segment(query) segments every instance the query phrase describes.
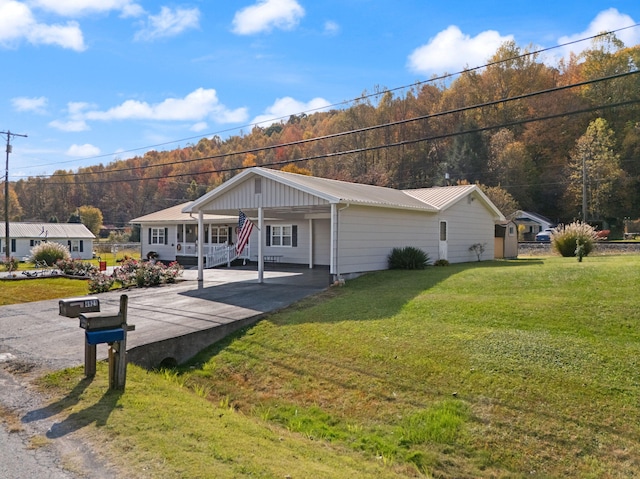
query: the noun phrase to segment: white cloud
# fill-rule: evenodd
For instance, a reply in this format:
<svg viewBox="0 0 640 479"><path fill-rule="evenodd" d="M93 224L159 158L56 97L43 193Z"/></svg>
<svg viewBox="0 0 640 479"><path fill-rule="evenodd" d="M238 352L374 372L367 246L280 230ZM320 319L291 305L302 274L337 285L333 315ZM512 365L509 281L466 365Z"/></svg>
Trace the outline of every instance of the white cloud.
<svg viewBox="0 0 640 479"><path fill-rule="evenodd" d="M57 120L53 120L48 125L53 128L57 129L61 131L70 132L77 132L86 131L90 129L87 123L83 120L69 120L65 121Z"/></svg>
<svg viewBox="0 0 640 479"><path fill-rule="evenodd" d="M99 155L102 151L97 147L90 144L86 144L80 145L74 144L69 147L65 155L77 157L90 157Z"/></svg>
<svg viewBox="0 0 640 479"><path fill-rule="evenodd" d="M83 131L89 129L87 121L116 121L139 120L166 121L190 121L206 125L205 120L209 120L219 123L233 123L246 122L248 118L248 113L245 107L232 110L220 103L215 90L199 88L182 98L168 98L158 103L153 104L136 100L127 100L119 105L103 111L97 109L95 105L83 102L70 102L67 107L67 118L63 120L54 120L48 125L63 131Z"/></svg>
<svg viewBox="0 0 640 479"><path fill-rule="evenodd" d="M200 11L196 8L188 9L178 8L174 10L168 7L163 6L159 14L149 16L147 25L135 35L135 40L144 40L148 41L160 38L175 36L188 29L195 28L199 26Z"/></svg>
<svg viewBox="0 0 640 479"><path fill-rule="evenodd" d="M48 101L46 97L29 98L27 97L16 97L11 100L13 106L16 111L21 112L31 112L39 114L45 114Z"/></svg>
<svg viewBox="0 0 640 479"><path fill-rule="evenodd" d="M198 132L205 131L208 127L208 126L207 122L199 122L195 124L190 128L191 131Z"/></svg>
<svg viewBox="0 0 640 479"><path fill-rule="evenodd" d="M599 13L589 25L585 31L571 35L560 37L557 44L562 44L593 36L606 31L610 31L636 24L636 21L628 15L620 13L616 8L610 8ZM630 46L640 43L640 30L636 28L630 28L616 33L616 37L625 43L625 45ZM592 47L591 41L585 41L563 47L563 56L568 56L569 52L578 54L584 50Z"/></svg>
<svg viewBox="0 0 640 479"><path fill-rule="evenodd" d="M140 14L144 11L141 6L128 0L34 0L32 4L44 10L50 11L62 16L76 17L88 14L109 12L114 10L122 12L122 16L136 16Z"/></svg>
<svg viewBox="0 0 640 479"><path fill-rule="evenodd" d="M269 106L262 115L257 116L250 124L260 124L260 126L265 126L287 118L291 115L306 112L316 112L325 109L331 105L328 101L322 98L315 98L306 103L294 99L290 97L276 99L273 105Z"/></svg>
<svg viewBox="0 0 640 479"><path fill-rule="evenodd" d="M256 4L245 8L235 13L233 21L233 32L242 35L256 34L261 32L270 31L274 28L286 30L294 28L305 14L303 7L295 0L259 0Z"/></svg>
<svg viewBox="0 0 640 479"><path fill-rule="evenodd" d="M85 48L82 32L76 22L71 21L63 25L49 25L37 22L28 6L19 2L10 0L0 2L0 45L7 47L12 46L23 39L35 45L42 44L59 46L82 52Z"/></svg>
<svg viewBox="0 0 640 479"><path fill-rule="evenodd" d="M411 71L418 73L439 73L459 71L466 67L476 67L484 64L504 42L514 40L512 35L502 36L497 32L492 30L484 31L473 37L462 33L457 26L453 25L440 32L426 44L417 48L409 57L408 66Z"/></svg>
<svg viewBox="0 0 640 479"><path fill-rule="evenodd" d="M337 23L333 21L326 21L324 25L324 33L331 36L336 35L340 32L340 25Z"/></svg>

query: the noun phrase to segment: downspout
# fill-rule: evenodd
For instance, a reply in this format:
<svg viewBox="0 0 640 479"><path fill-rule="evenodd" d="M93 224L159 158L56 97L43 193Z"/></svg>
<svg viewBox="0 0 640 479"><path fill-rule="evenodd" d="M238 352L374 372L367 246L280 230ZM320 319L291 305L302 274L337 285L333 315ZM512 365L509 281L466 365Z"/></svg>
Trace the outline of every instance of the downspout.
<svg viewBox="0 0 640 479"><path fill-rule="evenodd" d="M341 277L339 267L339 262L340 252L338 248L339 242L339 234L340 216L340 212L345 210L349 208L351 204L347 203L344 207L337 210L336 217L336 254L335 259L336 275L336 279L340 281Z"/></svg>
<svg viewBox="0 0 640 479"><path fill-rule="evenodd" d="M198 241L197 245L198 265L198 282L201 284L203 281L203 247L204 239L203 214L202 210L198 210Z"/></svg>

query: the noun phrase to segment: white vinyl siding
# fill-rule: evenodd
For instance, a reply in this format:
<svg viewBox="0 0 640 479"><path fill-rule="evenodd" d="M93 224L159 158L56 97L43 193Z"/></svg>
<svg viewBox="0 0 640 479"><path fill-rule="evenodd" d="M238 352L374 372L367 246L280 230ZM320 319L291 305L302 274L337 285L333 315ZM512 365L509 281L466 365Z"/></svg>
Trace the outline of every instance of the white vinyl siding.
<svg viewBox="0 0 640 479"><path fill-rule="evenodd" d="M339 255L337 257L338 274L354 273L387 269L387 257L394 247L414 246L421 249L427 253L431 259L437 258L438 250L438 224L436 215L388 208L378 208L357 206L353 205L339 213L339 223L337 227Z"/></svg>
<svg viewBox="0 0 640 479"><path fill-rule="evenodd" d="M477 243L484 244L485 250L482 256L481 260L490 260L494 258L495 246L495 228L493 218L479 200L468 201L465 197L440 214L440 219L448 222L448 261L453 263L477 261L477 256L473 251L469 251L469 247Z"/></svg>

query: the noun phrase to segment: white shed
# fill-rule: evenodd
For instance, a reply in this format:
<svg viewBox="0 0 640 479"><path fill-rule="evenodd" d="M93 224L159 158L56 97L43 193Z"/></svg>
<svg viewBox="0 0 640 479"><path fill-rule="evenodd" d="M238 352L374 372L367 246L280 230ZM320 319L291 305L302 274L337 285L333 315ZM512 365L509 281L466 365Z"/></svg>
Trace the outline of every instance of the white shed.
<svg viewBox="0 0 640 479"><path fill-rule="evenodd" d="M445 259L452 263L478 260L476 254L469 248L475 244L483 245L483 260L494 259L494 226L496 221L504 221L504 216L476 185L452 186L410 190L400 190L302 175L258 167L246 170L185 207L182 212L198 218L198 227L204 236L204 215L237 215L241 210L256 224L250 240L252 260L258 263L258 279L262 281L265 260L327 268L332 279L348 277L371 271L386 269L388 255L394 247L412 246L424 250L432 260ZM204 248L197 252L200 279L205 265Z"/></svg>

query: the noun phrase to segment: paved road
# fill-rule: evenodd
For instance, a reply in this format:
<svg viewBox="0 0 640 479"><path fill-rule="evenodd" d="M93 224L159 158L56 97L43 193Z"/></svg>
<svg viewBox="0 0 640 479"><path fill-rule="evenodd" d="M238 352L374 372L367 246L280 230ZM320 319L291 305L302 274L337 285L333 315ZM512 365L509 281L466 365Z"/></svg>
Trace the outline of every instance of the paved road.
<svg viewBox="0 0 640 479"><path fill-rule="evenodd" d="M75 464L74 470L89 470L91 479L113 478L115 474L87 449L76 433L67 434L47 415L46 400L30 387L30 378L45 371L80 365L84 363L84 336L77 319L59 316L58 300L0 307L0 405L15 414L22 431L10 433L0 424L0 477L4 479L22 478L45 479L78 479L87 475L77 475L63 468L63 464ZM206 270L203 283L196 281L196 271L184 271L184 280L175 285L128 290L129 301L128 322L137 326L128 338L127 350L176 336L185 335L272 312L326 288L330 282L327 270L282 270L265 272L265 282L259 285L255 270L233 268ZM117 310L120 297L119 291L98 295L102 310ZM44 447L29 449L33 437L49 439ZM98 348L98 358L106 356L106 348Z"/></svg>

